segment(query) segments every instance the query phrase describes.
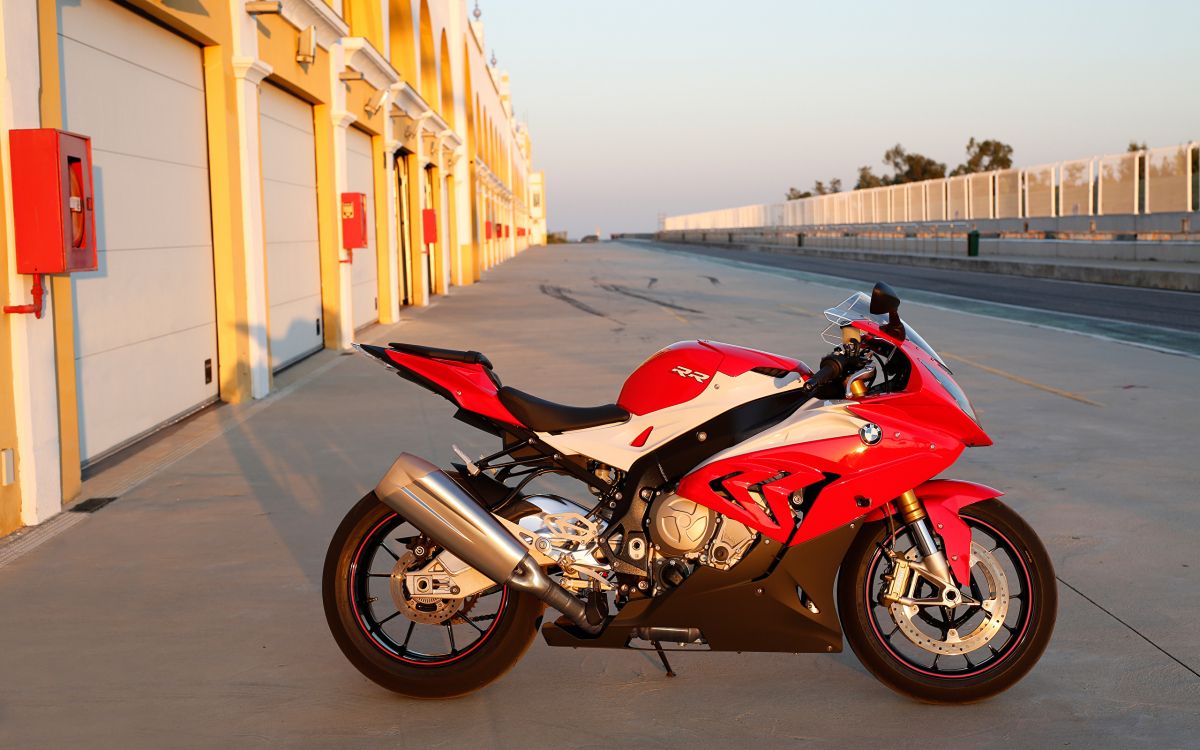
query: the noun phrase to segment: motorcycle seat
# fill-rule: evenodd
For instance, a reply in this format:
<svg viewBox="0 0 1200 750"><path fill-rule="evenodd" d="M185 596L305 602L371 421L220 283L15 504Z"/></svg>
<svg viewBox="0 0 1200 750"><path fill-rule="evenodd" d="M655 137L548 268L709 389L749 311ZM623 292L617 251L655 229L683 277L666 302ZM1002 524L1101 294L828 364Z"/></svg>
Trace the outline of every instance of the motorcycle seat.
<svg viewBox="0 0 1200 750"><path fill-rule="evenodd" d="M505 386L498 389L498 399L523 425L536 432L558 433L623 422L630 420L630 413L615 403L593 407L574 407L545 400L511 387Z"/></svg>

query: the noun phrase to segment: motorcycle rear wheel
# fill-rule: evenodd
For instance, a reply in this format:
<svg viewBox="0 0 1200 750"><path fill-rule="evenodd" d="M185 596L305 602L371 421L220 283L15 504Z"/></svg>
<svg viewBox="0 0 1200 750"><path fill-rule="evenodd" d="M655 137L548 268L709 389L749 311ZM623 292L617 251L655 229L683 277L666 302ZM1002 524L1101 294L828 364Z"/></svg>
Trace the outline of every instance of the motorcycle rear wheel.
<svg viewBox="0 0 1200 750"><path fill-rule="evenodd" d="M980 601L992 596L992 608L1004 606L1001 616L964 605L954 608L930 607L909 609L909 617L898 623L894 610L881 604L878 597L889 565L882 553L883 546L893 545L902 554L908 532L903 527L892 530L885 521L864 528L843 560L838 582L838 611L846 637L857 657L876 678L897 692L928 703L966 703L986 699L1008 689L1026 675L1043 654L1053 631L1057 608L1057 585L1051 560L1036 533L1012 509L995 498L963 507L960 515L972 530L973 550L981 553L972 568L972 580L966 590ZM962 631L970 631L966 639L959 636ZM916 643L910 633L925 644Z"/></svg>
<svg viewBox="0 0 1200 750"><path fill-rule="evenodd" d="M518 661L532 643L545 607L536 597L500 585L460 602L419 603L410 597L397 604L393 591L403 583L401 573L413 558L418 531L377 498L372 491L350 509L333 536L325 560L322 584L325 615L333 637L345 656L365 676L386 689L414 698L433 699L456 697L479 689L501 677Z"/></svg>

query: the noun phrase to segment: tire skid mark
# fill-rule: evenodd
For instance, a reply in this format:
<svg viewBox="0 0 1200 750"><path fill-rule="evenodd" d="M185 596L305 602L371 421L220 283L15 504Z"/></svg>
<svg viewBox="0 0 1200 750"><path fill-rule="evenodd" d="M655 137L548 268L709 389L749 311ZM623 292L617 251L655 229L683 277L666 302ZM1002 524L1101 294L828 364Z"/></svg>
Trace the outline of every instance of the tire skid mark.
<svg viewBox="0 0 1200 750"><path fill-rule="evenodd" d="M612 320L608 315L571 296L569 289L549 284L542 284L539 289L543 294L559 300L586 313L596 316Z"/></svg>
<svg viewBox="0 0 1200 750"><path fill-rule="evenodd" d="M630 289L619 285L596 282L596 286L607 291L624 295L646 302L677 311L698 314L703 314L703 311L678 305L653 298Z"/></svg>

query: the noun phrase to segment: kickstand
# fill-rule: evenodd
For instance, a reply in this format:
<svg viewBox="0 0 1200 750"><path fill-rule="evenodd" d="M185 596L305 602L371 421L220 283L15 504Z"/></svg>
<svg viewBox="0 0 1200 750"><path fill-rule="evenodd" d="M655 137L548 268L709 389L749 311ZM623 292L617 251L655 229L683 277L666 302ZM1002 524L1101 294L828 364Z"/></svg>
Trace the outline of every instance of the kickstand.
<svg viewBox="0 0 1200 750"><path fill-rule="evenodd" d="M671 678L676 677L676 673L672 669L664 652L659 641L654 641L653 644L658 655L666 671L666 677Z"/></svg>

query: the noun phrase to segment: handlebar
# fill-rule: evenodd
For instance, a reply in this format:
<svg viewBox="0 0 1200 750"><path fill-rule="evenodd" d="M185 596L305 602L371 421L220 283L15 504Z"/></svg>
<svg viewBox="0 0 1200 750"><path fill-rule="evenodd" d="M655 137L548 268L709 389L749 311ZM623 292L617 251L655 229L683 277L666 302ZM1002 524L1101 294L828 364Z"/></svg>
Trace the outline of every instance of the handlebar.
<svg viewBox="0 0 1200 750"><path fill-rule="evenodd" d="M803 388L810 393L836 380L856 366L859 361L858 355L830 353L820 361L820 368L806 382Z"/></svg>

